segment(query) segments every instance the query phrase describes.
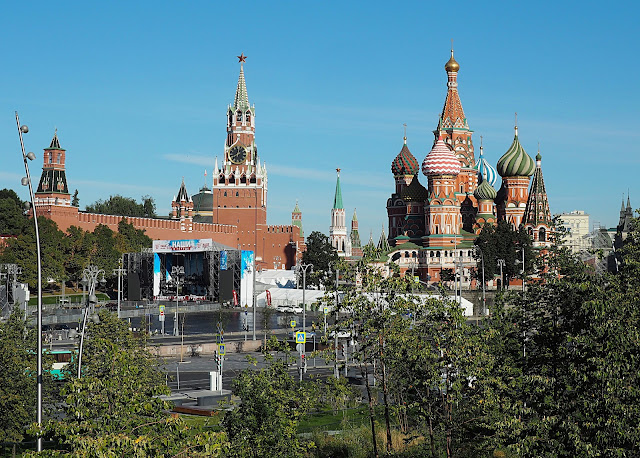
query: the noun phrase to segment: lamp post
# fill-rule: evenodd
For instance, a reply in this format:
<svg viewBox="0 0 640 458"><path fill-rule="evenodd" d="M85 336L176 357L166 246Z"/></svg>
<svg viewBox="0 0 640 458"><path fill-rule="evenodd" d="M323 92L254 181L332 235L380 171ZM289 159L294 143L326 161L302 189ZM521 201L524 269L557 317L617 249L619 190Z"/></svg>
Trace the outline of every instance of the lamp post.
<svg viewBox="0 0 640 458"><path fill-rule="evenodd" d="M522 262L521 260L522 266L521 272L522 278L522 291L525 292L525 250L524 246L521 247L522 257Z"/></svg>
<svg viewBox="0 0 640 458"><path fill-rule="evenodd" d="M297 265L298 273L302 272L303 280L303 331L306 332L306 297L305 292L306 294L306 276L308 269L312 274L313 270L313 264L301 264L303 263Z"/></svg>
<svg viewBox="0 0 640 458"><path fill-rule="evenodd" d="M504 285L503 268L505 265L505 260L503 259L498 259L497 261L498 267L499 265L500 271L501 289L504 289Z"/></svg>
<svg viewBox="0 0 640 458"><path fill-rule="evenodd" d="M35 230L36 239L37 261L37 285L38 289L37 310L37 399L36 420L39 429L42 423L42 318L42 276L41 253L39 230L37 218L33 188L27 159L34 160L36 155L32 152L26 153L23 140L23 133L26 134L29 130L26 125L20 125L19 117L16 110L15 114L22 154L26 175L21 180L21 185L28 186ZM37 452L42 451L42 438L38 433L37 442Z"/></svg>
<svg viewBox="0 0 640 458"><path fill-rule="evenodd" d="M174 325L173 336L179 336L179 330L178 326L179 312L178 308L179 306L179 290L180 276L184 275L184 266L172 266L172 277L176 284L176 307L174 321Z"/></svg>
<svg viewBox="0 0 640 458"><path fill-rule="evenodd" d="M113 275L117 274L118 276L118 285L117 308L117 316L119 320L121 316L120 310L121 312L121 281L122 275L126 272L124 268L123 267L123 263L122 256L119 260L119 264L117 269L113 269Z"/></svg>
<svg viewBox="0 0 640 458"><path fill-rule="evenodd" d="M83 271L82 283L89 286L89 292L87 304L86 304L81 332L81 337L78 358L78 369L77 376L79 380L81 377L81 369L83 350L83 346L87 320L90 310L92 313L95 309L95 305L97 302L97 297L95 294L96 284L99 280L101 283L105 283L104 270L97 267L98 266L91 265L86 268ZM92 321L99 324L99 319L96 314L92 314Z"/></svg>
<svg viewBox="0 0 640 458"><path fill-rule="evenodd" d="M457 237L453 237L455 239L451 240L454 244L454 284L456 299L460 304L461 302L461 298L458 298L458 262L456 261L457 257ZM461 279L460 277L460 297L461 295Z"/></svg>
<svg viewBox="0 0 640 458"><path fill-rule="evenodd" d="M480 254L481 255L482 275L482 291L483 309L482 311L483 315L487 315L486 302L485 283L485 279L484 258L483 253L480 247L476 245L475 247Z"/></svg>

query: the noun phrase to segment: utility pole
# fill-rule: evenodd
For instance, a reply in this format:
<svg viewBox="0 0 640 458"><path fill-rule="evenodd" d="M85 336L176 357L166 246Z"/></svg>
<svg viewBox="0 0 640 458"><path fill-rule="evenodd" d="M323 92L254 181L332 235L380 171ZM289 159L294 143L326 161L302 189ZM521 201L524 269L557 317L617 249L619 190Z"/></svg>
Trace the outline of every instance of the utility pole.
<svg viewBox="0 0 640 458"><path fill-rule="evenodd" d="M505 264L505 263L504 259L499 259L498 258L497 263L500 269L500 275L501 285L501 289L504 289L504 283L503 268Z"/></svg>
<svg viewBox="0 0 640 458"><path fill-rule="evenodd" d="M117 283L118 281L118 286L117 307L117 316L119 320L121 317L121 283L122 275L126 272L123 268L123 261L122 256L118 262L118 269L113 269L113 273L118 275Z"/></svg>
<svg viewBox="0 0 640 458"><path fill-rule="evenodd" d="M179 313L179 290L180 276L184 274L185 271L183 266L172 266L172 278L174 279L176 286L176 307L174 321L174 325L173 336L179 336L180 334L178 325Z"/></svg>

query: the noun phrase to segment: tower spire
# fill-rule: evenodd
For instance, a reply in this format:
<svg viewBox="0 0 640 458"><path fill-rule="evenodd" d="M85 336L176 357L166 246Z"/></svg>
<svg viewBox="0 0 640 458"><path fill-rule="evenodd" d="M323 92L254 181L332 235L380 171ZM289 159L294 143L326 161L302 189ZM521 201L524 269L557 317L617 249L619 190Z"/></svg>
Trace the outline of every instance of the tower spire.
<svg viewBox="0 0 640 458"><path fill-rule="evenodd" d="M340 179L340 173L341 169L337 168L336 170L337 174L337 179L335 192L334 199L333 209L343 209L343 203L341 190Z"/></svg>
<svg viewBox="0 0 640 458"><path fill-rule="evenodd" d="M245 79L244 75L243 64L246 60L247 56L245 57L243 53L238 57L240 65L240 72L237 87L234 103L234 108L237 109L246 110L249 106L248 96L247 91Z"/></svg>
<svg viewBox="0 0 640 458"><path fill-rule="evenodd" d="M337 252L338 256L351 256L351 247L350 240L347 239L347 234L345 212L343 204L340 182L340 168L336 168L337 176L336 187L333 207L331 211L331 223L329 232L329 236L332 246Z"/></svg>

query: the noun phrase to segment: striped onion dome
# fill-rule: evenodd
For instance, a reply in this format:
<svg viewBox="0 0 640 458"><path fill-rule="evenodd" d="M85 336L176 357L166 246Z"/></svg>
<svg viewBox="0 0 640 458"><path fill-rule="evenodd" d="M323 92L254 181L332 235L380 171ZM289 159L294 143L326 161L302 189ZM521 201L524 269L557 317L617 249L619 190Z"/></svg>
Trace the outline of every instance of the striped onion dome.
<svg viewBox="0 0 640 458"><path fill-rule="evenodd" d="M412 175L416 175L419 171L419 166L418 162L408 148L406 142L406 137L404 137L404 144L400 152L393 161L391 167L392 172L394 176Z"/></svg>
<svg viewBox="0 0 640 458"><path fill-rule="evenodd" d="M422 166L422 170L423 174L428 176L433 175L458 175L461 169L461 164L449 147L444 142L440 137L424 160Z"/></svg>
<svg viewBox="0 0 640 458"><path fill-rule="evenodd" d="M527 177L531 176L535 170L535 162L526 152L519 142L517 128L516 126L513 143L506 153L500 158L497 164L497 170L501 177L517 177L515 176Z"/></svg>
<svg viewBox="0 0 640 458"><path fill-rule="evenodd" d="M487 180L491 186L495 187L497 181L498 175L496 170L485 158L483 154L483 148L481 145L480 150L480 155L476 163L475 169L477 170L479 182Z"/></svg>
<svg viewBox="0 0 640 458"><path fill-rule="evenodd" d="M494 200L497 196L497 192L488 180L483 180L474 192L474 195L477 200Z"/></svg>
<svg viewBox="0 0 640 458"><path fill-rule="evenodd" d="M419 182L417 173L413 178L410 184L402 190L401 196L403 200L407 201L420 202L424 202L428 197L428 192L426 188Z"/></svg>

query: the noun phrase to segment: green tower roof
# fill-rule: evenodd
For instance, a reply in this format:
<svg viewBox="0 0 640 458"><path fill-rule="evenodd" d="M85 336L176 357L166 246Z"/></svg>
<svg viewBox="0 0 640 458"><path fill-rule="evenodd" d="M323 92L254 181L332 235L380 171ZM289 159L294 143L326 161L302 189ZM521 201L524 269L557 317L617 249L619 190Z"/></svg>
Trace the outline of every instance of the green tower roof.
<svg viewBox="0 0 640 458"><path fill-rule="evenodd" d="M340 182L340 169L337 169L337 178L335 194L334 199L333 209L342 209L344 208L343 203Z"/></svg>

